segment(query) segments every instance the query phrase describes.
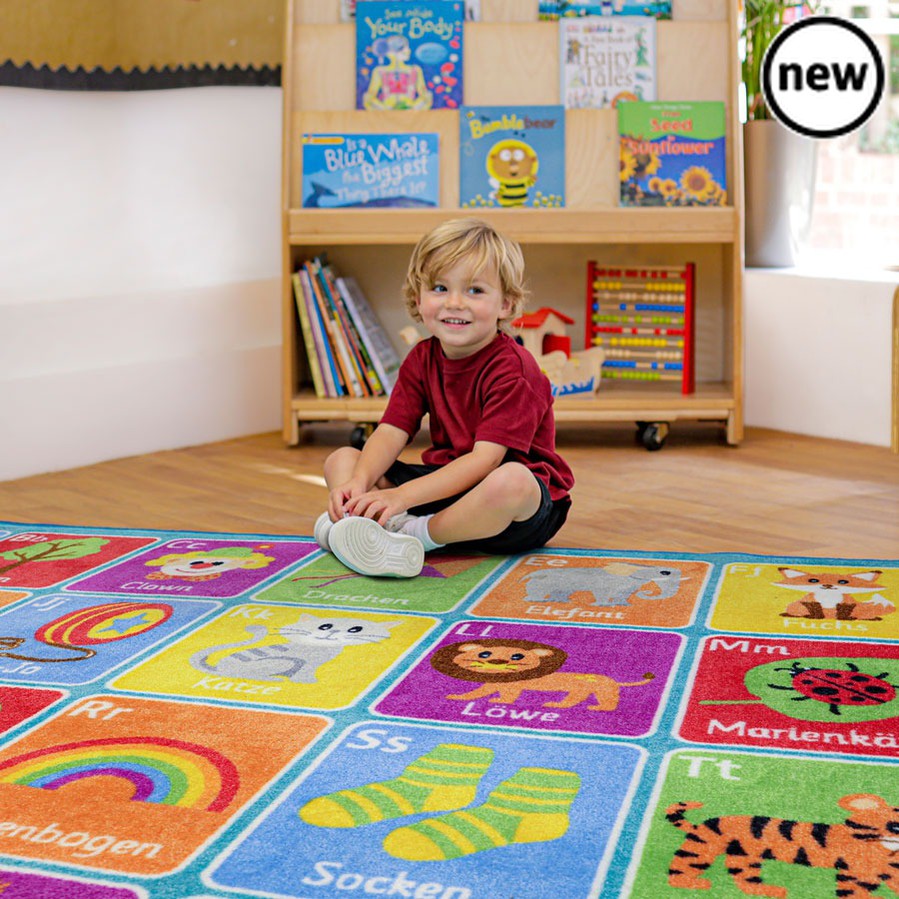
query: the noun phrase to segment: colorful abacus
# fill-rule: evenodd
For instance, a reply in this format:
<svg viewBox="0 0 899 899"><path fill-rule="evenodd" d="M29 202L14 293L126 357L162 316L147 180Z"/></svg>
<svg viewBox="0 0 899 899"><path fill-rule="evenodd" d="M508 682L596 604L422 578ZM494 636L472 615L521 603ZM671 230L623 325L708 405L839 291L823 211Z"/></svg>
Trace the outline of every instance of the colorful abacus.
<svg viewBox="0 0 899 899"><path fill-rule="evenodd" d="M601 346L606 352L602 372L603 379L645 381L679 381L683 395L694 392L694 263L681 266L625 268L604 267L591 260L588 264L586 317L586 347Z"/></svg>

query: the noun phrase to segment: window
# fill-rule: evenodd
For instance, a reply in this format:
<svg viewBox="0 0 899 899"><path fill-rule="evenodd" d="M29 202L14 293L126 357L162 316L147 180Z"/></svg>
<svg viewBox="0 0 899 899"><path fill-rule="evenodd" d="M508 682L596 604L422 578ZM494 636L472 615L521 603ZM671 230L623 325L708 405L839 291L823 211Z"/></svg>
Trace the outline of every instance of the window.
<svg viewBox="0 0 899 899"><path fill-rule="evenodd" d="M841 256L854 265L899 266L899 0L823 0L818 12L854 20L870 35L881 50L887 75L885 96L871 120L861 130L840 138L819 141L816 186L810 229L805 256L811 259L842 251Z"/></svg>

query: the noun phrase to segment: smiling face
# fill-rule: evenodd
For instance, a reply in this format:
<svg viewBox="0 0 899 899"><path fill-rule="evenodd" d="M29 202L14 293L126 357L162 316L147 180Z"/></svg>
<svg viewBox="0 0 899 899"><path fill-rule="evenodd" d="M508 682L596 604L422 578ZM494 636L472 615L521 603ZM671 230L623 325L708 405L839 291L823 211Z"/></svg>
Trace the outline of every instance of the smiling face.
<svg viewBox="0 0 899 899"><path fill-rule="evenodd" d="M476 273L469 261L461 260L433 278L431 283L422 284L417 304L417 309L427 330L438 339L446 356L452 359L464 358L477 352L491 343L497 334L499 321L510 316L512 304L504 295L495 265L489 264Z"/></svg>

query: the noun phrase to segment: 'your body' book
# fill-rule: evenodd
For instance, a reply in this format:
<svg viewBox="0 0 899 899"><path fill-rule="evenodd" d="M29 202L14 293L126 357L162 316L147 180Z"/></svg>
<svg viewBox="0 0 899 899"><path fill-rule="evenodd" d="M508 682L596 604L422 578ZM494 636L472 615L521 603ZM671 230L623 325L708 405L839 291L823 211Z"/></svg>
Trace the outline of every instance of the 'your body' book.
<svg viewBox="0 0 899 899"><path fill-rule="evenodd" d="M566 18L559 21L561 75L561 98L566 108L600 108L612 106L623 100L654 100L656 95L656 21L652 17L605 17Z"/></svg>
<svg viewBox="0 0 899 899"><path fill-rule="evenodd" d="M725 104L718 101L685 101L681 102L622 102L617 108L620 146L620 201L622 206L721 206L727 203L725 138L726 134Z"/></svg>
<svg viewBox="0 0 899 899"><path fill-rule="evenodd" d="M442 108L457 109L463 102L463 38L464 4L459 0L421 0L400 3L381 0L358 0L356 11L356 108L372 110L422 110Z"/></svg>
<svg viewBox="0 0 899 899"><path fill-rule="evenodd" d="M460 112L460 205L464 208L498 207L503 208L524 207L533 208L565 206L565 109L559 105L537 106L464 106Z"/></svg>

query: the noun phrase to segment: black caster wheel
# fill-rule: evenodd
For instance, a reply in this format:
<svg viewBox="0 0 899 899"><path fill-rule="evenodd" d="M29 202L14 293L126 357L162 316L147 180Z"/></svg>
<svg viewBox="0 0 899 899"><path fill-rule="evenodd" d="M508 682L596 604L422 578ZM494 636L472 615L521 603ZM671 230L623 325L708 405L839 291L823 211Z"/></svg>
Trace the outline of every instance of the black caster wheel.
<svg viewBox="0 0 899 899"><path fill-rule="evenodd" d="M669 432L669 425L665 422L656 422L652 423L638 423L640 441L648 451L656 451L661 449L665 442Z"/></svg>
<svg viewBox="0 0 899 899"><path fill-rule="evenodd" d="M361 450L369 436L370 436L374 428L369 424L356 426L351 433L350 438L350 445L355 448Z"/></svg>

